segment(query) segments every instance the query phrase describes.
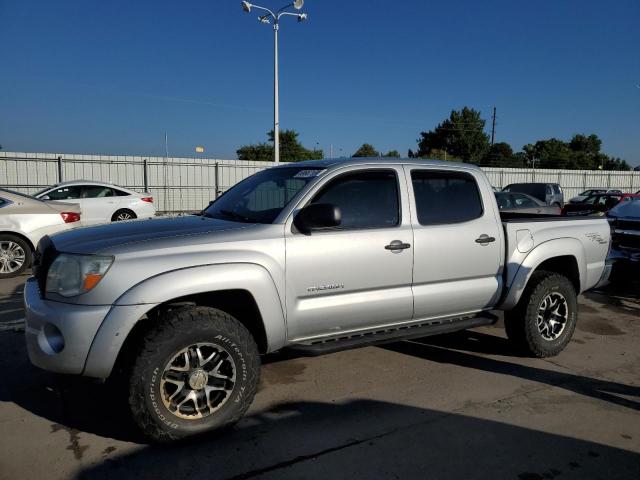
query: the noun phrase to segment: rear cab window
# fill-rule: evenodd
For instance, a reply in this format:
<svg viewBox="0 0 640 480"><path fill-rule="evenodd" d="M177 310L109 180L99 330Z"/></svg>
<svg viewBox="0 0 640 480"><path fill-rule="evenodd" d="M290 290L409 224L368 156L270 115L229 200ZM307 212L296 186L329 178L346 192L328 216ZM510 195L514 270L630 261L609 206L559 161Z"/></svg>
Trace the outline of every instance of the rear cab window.
<svg viewBox="0 0 640 480"><path fill-rule="evenodd" d="M462 223L482 217L484 212L481 195L475 178L470 174L463 172L428 170L421 170L415 169L410 172L418 221L422 225L436 225Z"/></svg>

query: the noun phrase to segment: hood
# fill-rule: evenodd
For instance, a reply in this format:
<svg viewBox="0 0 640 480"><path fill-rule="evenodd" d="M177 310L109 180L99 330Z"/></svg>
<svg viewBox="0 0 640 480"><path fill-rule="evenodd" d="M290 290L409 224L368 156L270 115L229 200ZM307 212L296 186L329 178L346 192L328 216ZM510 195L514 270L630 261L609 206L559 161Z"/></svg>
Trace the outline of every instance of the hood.
<svg viewBox="0 0 640 480"><path fill-rule="evenodd" d="M609 211L608 216L611 217L616 217L622 220L636 221L640 221L640 199L636 199L638 200L626 201L621 202Z"/></svg>
<svg viewBox="0 0 640 480"><path fill-rule="evenodd" d="M61 252L74 253L98 253L122 245L168 238L244 229L252 226L253 224L238 223L192 215L189 216L118 222L97 226L80 228L63 232L52 236L52 240L57 250Z"/></svg>

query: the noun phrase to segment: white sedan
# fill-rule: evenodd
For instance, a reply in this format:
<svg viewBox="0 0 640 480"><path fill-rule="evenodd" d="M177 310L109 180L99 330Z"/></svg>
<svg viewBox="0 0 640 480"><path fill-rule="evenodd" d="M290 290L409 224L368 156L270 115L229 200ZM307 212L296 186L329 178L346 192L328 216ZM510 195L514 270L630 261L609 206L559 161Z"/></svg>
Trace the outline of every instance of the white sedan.
<svg viewBox="0 0 640 480"><path fill-rule="evenodd" d="M43 200L58 200L79 205L82 211L82 224L86 225L141 218L149 218L155 216L156 212L151 194L147 193L142 194L126 188L107 183L81 180L60 183L37 192L34 196Z"/></svg>
<svg viewBox="0 0 640 480"><path fill-rule="evenodd" d="M49 235L78 226L81 218L80 208L76 205L60 202L45 202L24 194L0 188L0 280L18 275L31 265L34 250L41 238L45 235Z"/></svg>

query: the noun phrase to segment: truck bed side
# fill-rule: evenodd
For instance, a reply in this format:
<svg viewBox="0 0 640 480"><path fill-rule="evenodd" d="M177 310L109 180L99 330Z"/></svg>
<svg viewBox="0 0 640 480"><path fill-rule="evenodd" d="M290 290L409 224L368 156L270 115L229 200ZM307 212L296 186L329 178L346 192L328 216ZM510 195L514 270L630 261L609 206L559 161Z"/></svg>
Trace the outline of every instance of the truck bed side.
<svg viewBox="0 0 640 480"><path fill-rule="evenodd" d="M534 217L514 216L507 215L502 217L506 243L504 280L505 290L499 308L507 310L513 308L517 303L533 272L537 269L556 271L570 278L579 293L594 287L600 279L604 270L610 242L610 228L606 219L593 217L577 218L538 216Z"/></svg>

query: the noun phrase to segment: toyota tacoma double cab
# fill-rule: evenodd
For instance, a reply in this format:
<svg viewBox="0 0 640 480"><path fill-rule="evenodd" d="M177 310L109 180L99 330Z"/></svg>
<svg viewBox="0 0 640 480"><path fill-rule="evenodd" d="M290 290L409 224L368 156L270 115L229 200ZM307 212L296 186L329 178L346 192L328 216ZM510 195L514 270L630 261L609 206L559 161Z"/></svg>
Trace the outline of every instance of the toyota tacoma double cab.
<svg viewBox="0 0 640 480"><path fill-rule="evenodd" d="M308 355L471 328L496 322L495 310L503 310L508 338L530 356L545 357L560 353L571 339L577 320L577 295L607 279L610 269L606 261L611 233L606 219L500 214L490 183L480 169L472 165L416 159L394 160L385 158L311 161L274 166L247 178L219 197L198 215L124 222L81 229L43 238L37 249L34 273L24 287L27 350L33 364L47 370L104 379L116 373L127 379L130 412L141 430L153 441L167 441L226 426L238 420L250 405L258 387L261 355L287 348Z"/></svg>

